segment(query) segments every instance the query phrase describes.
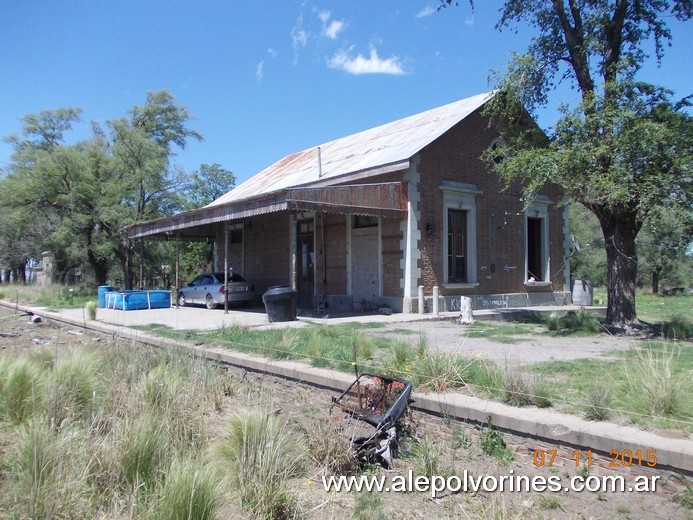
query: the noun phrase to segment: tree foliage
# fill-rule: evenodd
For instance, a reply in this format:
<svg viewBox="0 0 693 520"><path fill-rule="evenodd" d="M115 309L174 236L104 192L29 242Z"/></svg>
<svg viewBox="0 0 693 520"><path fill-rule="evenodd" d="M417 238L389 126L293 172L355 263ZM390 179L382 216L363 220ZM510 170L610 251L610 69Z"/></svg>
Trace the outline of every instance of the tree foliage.
<svg viewBox="0 0 693 520"><path fill-rule="evenodd" d="M168 91L149 92L145 105L133 107L125 117L107 122L104 128L94 124L91 138L69 145L65 143L65 135L79 119L81 111L73 108L42 112L24 117L22 133L6 139L13 145L14 153L5 178L1 180L3 195L0 199L3 221L12 222L0 230L1 262L6 265L24 265L29 257L35 257L45 249L53 254L57 278L62 282L71 269L87 265L94 272L96 284L104 284L116 260L120 265L126 287L131 288L135 281L135 257L137 245L126 237L125 228L130 224L180 211L185 205L182 191L188 186L189 176L173 163L174 151L185 147L189 139L202 139L198 133L188 128L190 116L186 108L178 105ZM140 268L140 285L144 273Z"/></svg>
<svg viewBox="0 0 693 520"><path fill-rule="evenodd" d="M537 31L526 53L513 55L506 71L494 77L498 93L489 106L489 113L506 123L507 159L494 167L509 181L523 181L525 199L530 200L548 183L558 183L573 200L582 204L598 218L603 234L607 260L608 323L618 326L636 324L635 293L637 266L636 238L650 211L656 207L691 207L691 118L686 111L687 100L676 101L668 90L638 82L637 74L647 58L647 45L654 45L655 59L660 59L672 35L666 23L669 16L686 21L693 13L693 4L688 0L505 0L497 28L504 29L521 24L530 24ZM561 105L559 122L544 134L527 118L539 107L548 104L551 93L559 82L568 82L580 94L576 106Z"/></svg>

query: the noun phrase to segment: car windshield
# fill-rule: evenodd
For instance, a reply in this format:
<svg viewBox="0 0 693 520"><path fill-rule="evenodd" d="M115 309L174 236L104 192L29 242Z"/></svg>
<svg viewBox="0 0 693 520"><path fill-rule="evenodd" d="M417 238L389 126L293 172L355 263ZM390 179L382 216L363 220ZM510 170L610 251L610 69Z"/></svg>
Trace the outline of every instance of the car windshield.
<svg viewBox="0 0 693 520"><path fill-rule="evenodd" d="M229 274L229 282L245 282L245 279L240 275L234 272ZM224 279L224 273L222 272L220 273L214 273L214 276L221 282L219 283L223 283Z"/></svg>

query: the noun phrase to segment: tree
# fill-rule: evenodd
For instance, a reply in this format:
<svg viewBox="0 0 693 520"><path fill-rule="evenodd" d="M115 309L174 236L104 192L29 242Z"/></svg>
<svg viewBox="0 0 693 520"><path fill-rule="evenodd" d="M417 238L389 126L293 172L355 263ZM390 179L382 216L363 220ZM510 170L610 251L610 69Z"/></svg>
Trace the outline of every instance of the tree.
<svg viewBox="0 0 693 520"><path fill-rule="evenodd" d="M191 179L186 191L186 205L187 209L196 209L208 204L227 193L235 186L236 180L234 174L230 171L225 169L220 165L216 163L210 165L206 164L202 164L199 169L192 174Z"/></svg>
<svg viewBox="0 0 693 520"><path fill-rule="evenodd" d="M665 207L658 207L651 211L638 238L638 253L642 261L639 266L644 282L650 282L653 294L658 294L662 281L671 287L684 286L690 282L693 259L688 254L688 249L693 241L693 215L691 209L683 211Z"/></svg>
<svg viewBox="0 0 693 520"><path fill-rule="evenodd" d="M653 39L656 56L659 60L671 35L665 20L670 15L686 21L693 13L691 0L506 0L497 27L501 29L528 21L537 31L526 54L513 56L506 72L496 77L498 93L490 104L490 112L501 120L519 123L506 126L506 159L495 167L507 181L521 180L528 201L547 183L559 184L569 196L586 207L598 218L604 238L607 258L607 323L618 328L636 325L635 296L637 267L636 238L650 210L658 206L691 206L691 117L684 111L686 102L674 102L671 92L635 81L637 73L647 58L644 46ZM537 107L545 105L557 81L569 81L579 94L581 102L575 107L561 106L561 118L545 140L526 117L526 113L533 114Z"/></svg>
<svg viewBox="0 0 693 520"><path fill-rule="evenodd" d="M220 164L202 164L199 169L192 174L190 181L185 192L185 209L190 210L202 207L217 199L235 187L236 179L231 171L224 169ZM181 252L181 261L184 277L191 278L202 272L209 271L213 260L213 245L201 242L193 242L184 245Z"/></svg>
<svg viewBox="0 0 693 520"><path fill-rule="evenodd" d="M3 181L4 194L0 202L4 217L10 224L2 227L3 256L12 269L21 275L15 279L24 279L24 266L30 257L36 257L42 250L50 250L54 258L54 274L59 281L64 281L68 272L74 265L69 250L74 241L70 233L65 231L64 226L73 212L70 202L71 177L76 156L63 145L64 135L79 119L81 110L72 108L41 112L24 117L22 135L12 135L5 139L14 147L13 162L7 169L9 173Z"/></svg>
<svg viewBox="0 0 693 520"><path fill-rule="evenodd" d="M121 264L126 288L133 287L135 275L134 261L136 244L127 237L125 228L131 224L171 214L181 209L182 201L178 193L186 184L188 180L186 173L171 165L173 145L184 149L189 138L201 140L201 135L187 128L190 116L186 108L175 104L172 96L166 91L148 93L146 104L142 107L136 106L130 112L130 117L108 122L113 160L113 177L107 187L106 197L107 201L104 218L105 229L116 247L115 254ZM143 257L140 261L140 284L144 283Z"/></svg>
<svg viewBox="0 0 693 520"><path fill-rule="evenodd" d="M148 93L146 105L134 107L125 118L110 121L105 129L94 125L94 136L70 146L64 143L64 135L78 119L81 111L77 109L62 109L26 116L21 136L7 138L14 148L13 161L2 184L0 207L5 211L2 220L12 223L0 231L0 244L14 255L3 253L3 263L13 265L45 250L52 251L57 280L65 283L67 273L74 268L88 265L92 269L97 284L104 284L117 258L123 270L126 289L133 286L135 244L126 237L125 228L132 223L174 213L183 207L183 199L179 192L189 180L188 175L172 163L175 147L184 147L189 138L202 139L199 134L186 127L190 117L186 108L177 105L167 91ZM28 247L15 247L18 240ZM145 277L140 269L140 284Z"/></svg>

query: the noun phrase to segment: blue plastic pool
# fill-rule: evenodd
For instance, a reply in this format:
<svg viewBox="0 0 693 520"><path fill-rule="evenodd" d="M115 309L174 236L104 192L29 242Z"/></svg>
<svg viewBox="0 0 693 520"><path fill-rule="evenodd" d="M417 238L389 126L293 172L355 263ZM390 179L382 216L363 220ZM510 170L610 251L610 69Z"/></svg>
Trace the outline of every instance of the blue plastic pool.
<svg viewBox="0 0 693 520"><path fill-rule="evenodd" d="M138 310L164 308L171 308L171 292L163 290L126 290L124 291L113 291L105 293L105 304L106 308L121 310Z"/></svg>

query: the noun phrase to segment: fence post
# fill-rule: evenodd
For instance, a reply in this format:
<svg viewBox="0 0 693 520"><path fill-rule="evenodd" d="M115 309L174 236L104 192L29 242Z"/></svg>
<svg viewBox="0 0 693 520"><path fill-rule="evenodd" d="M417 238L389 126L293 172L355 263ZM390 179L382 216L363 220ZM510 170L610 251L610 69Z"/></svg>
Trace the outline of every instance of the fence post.
<svg viewBox="0 0 693 520"><path fill-rule="evenodd" d="M460 309L459 324L470 324L474 322L472 311L472 299L469 297L461 296Z"/></svg>

